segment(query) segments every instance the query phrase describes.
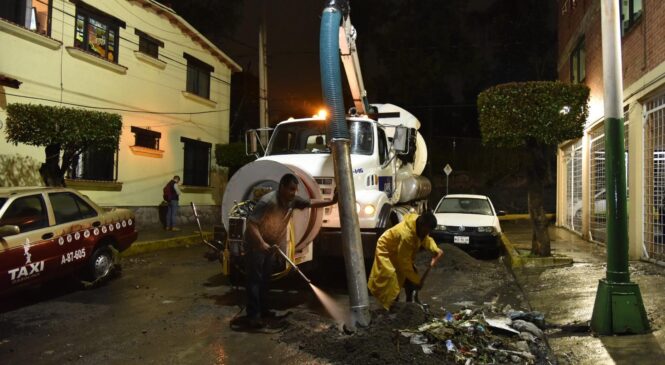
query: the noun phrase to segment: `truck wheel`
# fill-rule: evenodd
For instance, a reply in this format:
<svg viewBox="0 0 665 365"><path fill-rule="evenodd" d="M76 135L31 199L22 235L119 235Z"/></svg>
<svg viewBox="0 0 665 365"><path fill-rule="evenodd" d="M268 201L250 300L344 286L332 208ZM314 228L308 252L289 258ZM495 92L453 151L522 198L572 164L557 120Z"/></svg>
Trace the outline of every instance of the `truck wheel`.
<svg viewBox="0 0 665 365"><path fill-rule="evenodd" d="M85 278L93 282L98 282L107 279L112 271L114 264L113 254L110 248L106 245L102 245L95 249L86 267Z"/></svg>

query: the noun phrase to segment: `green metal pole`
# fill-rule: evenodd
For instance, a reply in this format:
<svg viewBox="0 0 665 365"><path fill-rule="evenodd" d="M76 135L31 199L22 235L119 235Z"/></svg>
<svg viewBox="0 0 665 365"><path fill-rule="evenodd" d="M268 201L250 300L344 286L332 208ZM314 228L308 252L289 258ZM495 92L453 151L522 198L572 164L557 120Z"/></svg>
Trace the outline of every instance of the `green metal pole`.
<svg viewBox="0 0 665 365"><path fill-rule="evenodd" d="M644 333L649 331L649 325L639 287L636 283L630 282L628 259L627 206L626 186L623 107L623 87L621 59L621 44L618 1L614 0L601 0L601 14L603 65L605 128L605 150L607 221L607 260L606 279L600 279L591 320L591 327L594 332L603 335L627 333Z"/></svg>

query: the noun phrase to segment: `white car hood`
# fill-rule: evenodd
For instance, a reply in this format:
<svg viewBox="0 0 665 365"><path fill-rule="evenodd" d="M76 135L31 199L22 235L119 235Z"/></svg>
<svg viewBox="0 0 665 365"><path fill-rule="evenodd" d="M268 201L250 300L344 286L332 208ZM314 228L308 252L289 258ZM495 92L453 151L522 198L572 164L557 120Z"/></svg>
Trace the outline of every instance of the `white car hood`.
<svg viewBox="0 0 665 365"><path fill-rule="evenodd" d="M467 227L490 226L495 226L500 232L500 227L498 223L498 217L487 215L467 214L451 213L435 213L438 225L463 226Z"/></svg>

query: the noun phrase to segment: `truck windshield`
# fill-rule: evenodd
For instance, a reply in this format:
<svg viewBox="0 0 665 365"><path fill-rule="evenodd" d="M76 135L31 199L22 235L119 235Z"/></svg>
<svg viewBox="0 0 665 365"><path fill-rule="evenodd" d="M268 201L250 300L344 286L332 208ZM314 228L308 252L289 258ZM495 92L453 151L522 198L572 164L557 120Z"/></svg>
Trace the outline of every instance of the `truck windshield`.
<svg viewBox="0 0 665 365"><path fill-rule="evenodd" d="M330 149L327 145L328 137L326 134L326 125L325 121L313 120L315 121L306 121L285 123L278 125L274 131L269 144L266 155L305 154L330 153ZM350 135L350 149L352 154L356 154L371 155L373 152L374 140L372 126L370 122L358 121L347 121Z"/></svg>

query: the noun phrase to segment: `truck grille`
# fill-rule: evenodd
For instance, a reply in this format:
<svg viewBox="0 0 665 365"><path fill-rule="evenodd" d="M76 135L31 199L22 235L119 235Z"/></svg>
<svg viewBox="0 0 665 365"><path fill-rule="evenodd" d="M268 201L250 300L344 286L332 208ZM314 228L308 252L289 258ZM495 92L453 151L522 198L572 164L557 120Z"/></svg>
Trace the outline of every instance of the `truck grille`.
<svg viewBox="0 0 665 365"><path fill-rule="evenodd" d="M335 186L335 181L333 177L315 177L315 180L319 186L322 198L328 200L332 200L334 192ZM324 215L329 215L332 211L332 207L324 207Z"/></svg>

